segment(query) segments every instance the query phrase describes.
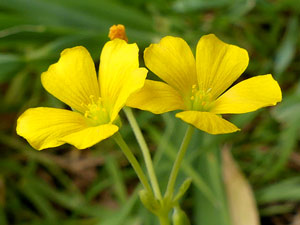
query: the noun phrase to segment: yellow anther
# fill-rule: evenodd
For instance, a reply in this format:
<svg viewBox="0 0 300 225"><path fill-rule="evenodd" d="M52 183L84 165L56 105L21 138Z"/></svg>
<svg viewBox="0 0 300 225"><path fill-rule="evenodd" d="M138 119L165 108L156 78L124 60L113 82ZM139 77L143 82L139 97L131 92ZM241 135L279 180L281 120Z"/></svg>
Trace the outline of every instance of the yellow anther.
<svg viewBox="0 0 300 225"><path fill-rule="evenodd" d="M190 98L189 106L192 110L203 111L209 111L212 106L212 102L213 102L210 91L211 91L211 89L205 90L198 89L198 86L194 85L193 84Z"/></svg>
<svg viewBox="0 0 300 225"><path fill-rule="evenodd" d="M90 103L84 105L87 109L87 110L84 114L84 116L92 121L92 123L97 125L102 124L108 123L110 121L110 117L106 109L107 108L104 108L102 100L99 96L97 99L94 95L90 95L89 97L90 99Z"/></svg>
<svg viewBox="0 0 300 225"><path fill-rule="evenodd" d="M108 37L111 39L109 40L113 40L117 38L124 40L127 42L128 42L128 38L127 38L125 29L124 25L120 24L116 25L114 25L110 27Z"/></svg>
<svg viewBox="0 0 300 225"><path fill-rule="evenodd" d="M197 85L193 84L195 85L192 85L192 94L195 94L197 91Z"/></svg>
<svg viewBox="0 0 300 225"><path fill-rule="evenodd" d="M97 101L97 102L99 106L102 102L102 98L100 96Z"/></svg>
<svg viewBox="0 0 300 225"><path fill-rule="evenodd" d="M90 95L89 97L91 100L93 105L94 104L96 103L94 101L95 97L94 95Z"/></svg>

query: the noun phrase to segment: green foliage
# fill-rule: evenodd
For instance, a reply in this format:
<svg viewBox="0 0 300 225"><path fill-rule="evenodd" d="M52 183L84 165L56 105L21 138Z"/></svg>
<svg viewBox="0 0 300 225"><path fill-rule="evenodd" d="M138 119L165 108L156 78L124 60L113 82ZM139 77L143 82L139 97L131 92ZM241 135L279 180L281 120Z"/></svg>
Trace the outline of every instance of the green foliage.
<svg viewBox="0 0 300 225"><path fill-rule="evenodd" d="M39 106L66 107L47 93L40 84L40 74L59 58L59 53L65 48L82 45L88 48L96 62L99 62L100 51L107 38L108 30L111 25L121 23L125 25L130 42L137 42L141 51L151 43L166 35L182 36L191 46L195 46L200 36L207 33L215 33L223 40L248 49L251 63L241 79L261 74L271 73L278 79L283 91L283 102L276 107L260 110L256 112L231 116L230 120L242 128L242 132L227 135L213 136L198 132L194 135L179 176L177 191L187 193L181 198L182 208L192 220L192 224L215 224L230 225L230 219L226 207L227 202L222 183L220 151L225 143L232 146L234 156L254 188L261 215L267 219L272 216L295 212L300 199L300 162L299 147L300 115L300 56L299 25L300 5L298 0L269 1L265 0L186 0L150 1L132 0L126 1L84 0L0 0L0 117L0 225L37 225L68 224L89 225L130 225L134 224L155 225L158 221L143 207L138 194L141 188L132 169L115 144L110 139L95 146L90 150L78 151L66 145L56 149L39 152L34 150L23 140L15 134L16 119L26 108ZM173 113L157 116L147 112L135 111L139 123L143 130L154 156L154 163L162 191L166 186L169 173L180 143L187 126L174 117ZM134 150L137 156L141 158L136 142L126 120L123 120L122 134ZM179 187L188 176L192 179L191 188Z"/></svg>

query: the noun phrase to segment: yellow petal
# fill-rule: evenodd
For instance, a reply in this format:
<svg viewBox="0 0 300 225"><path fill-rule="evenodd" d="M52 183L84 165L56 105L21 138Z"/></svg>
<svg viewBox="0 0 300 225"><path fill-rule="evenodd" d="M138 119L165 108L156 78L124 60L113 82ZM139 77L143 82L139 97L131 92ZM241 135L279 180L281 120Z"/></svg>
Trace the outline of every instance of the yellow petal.
<svg viewBox="0 0 300 225"><path fill-rule="evenodd" d="M137 91L141 89L144 85L148 70L144 68L139 68L135 70L132 73L127 75L127 79L124 81L123 85L120 90L119 96L114 106L112 111L111 120L114 121L120 111L127 101L129 96L130 96Z"/></svg>
<svg viewBox="0 0 300 225"><path fill-rule="evenodd" d="M73 145L78 149L85 149L92 146L105 139L111 136L119 130L118 126L111 124L105 124L100 126L88 127L80 131L70 134L61 138L61 140Z"/></svg>
<svg viewBox="0 0 300 225"><path fill-rule="evenodd" d="M64 144L60 139L62 137L73 132L76 132L83 129L83 128L87 127L87 122L85 118L79 113L68 110L51 108L40 107L38 108L32 108L25 111L19 118L17 122L17 134L23 137L35 148L39 150L46 148L55 147Z"/></svg>
<svg viewBox="0 0 300 225"><path fill-rule="evenodd" d="M78 46L70 49L65 49L61 54L59 61L49 67L48 71L44 72L41 77L42 83L45 89L54 96L76 110L84 113L87 110L86 105L91 102L91 96L94 96L97 100L99 96L99 88L96 75L95 66L91 57L88 51L82 46Z"/></svg>
<svg viewBox="0 0 300 225"><path fill-rule="evenodd" d="M212 98L216 98L221 94L243 73L246 68L248 64L249 59L248 54L246 50L233 45L226 44L220 40L212 34L202 36L198 43L196 53L196 62L198 82L200 89L206 91L210 90Z"/></svg>
<svg viewBox="0 0 300 225"><path fill-rule="evenodd" d="M227 91L215 101L214 108L210 111L217 114L236 113L245 113L253 111L266 106L275 105L282 100L281 90L277 82L273 79L272 75L261 75L243 81L234 86Z"/></svg>
<svg viewBox="0 0 300 225"><path fill-rule="evenodd" d="M197 82L195 63L195 60L192 51L188 45L183 39L176 37L167 36L167 37L162 38L159 44L152 44L145 50L144 55L144 60L147 67L154 73L171 86L186 95Z"/></svg>
<svg viewBox="0 0 300 225"><path fill-rule="evenodd" d="M128 97L122 96L125 92L127 96L131 92L133 92L142 87L144 82L146 73L145 69L134 71L139 68L138 53L138 48L136 44L128 44L123 40L119 39L115 39L106 43L102 51L100 61L99 78L101 94L105 107L109 112L112 118L110 119L114 120L116 115L116 111L120 109L120 106L125 104ZM128 87L123 87L125 83Z"/></svg>
<svg viewBox="0 0 300 225"><path fill-rule="evenodd" d="M51 108L40 107L26 110L19 118L17 122L17 134L25 138L30 144L34 148L38 150L55 147L59 146L67 142L70 143L75 143L79 147L83 146L86 147L90 146L96 143L96 138L91 136L90 127L86 118L79 113L68 110ZM77 137L76 143L70 139L63 140L63 138L77 132L81 132L82 135ZM104 139L102 134L98 132L98 141ZM80 141L84 144L79 144ZM93 128L96 129L97 127ZM85 132L83 131L88 130Z"/></svg>
<svg viewBox="0 0 300 225"><path fill-rule="evenodd" d="M137 108L142 110L146 110L156 114L159 114L179 109L185 109L185 107L181 95L173 88L167 84L158 81L146 80L143 88L139 91L132 95L128 100L126 105L130 107Z"/></svg>
<svg viewBox="0 0 300 225"><path fill-rule="evenodd" d="M209 112L191 111L185 111L183 112L177 113L176 116L177 117L188 123L193 125L197 128L211 134L222 134L235 132L241 130L238 128L233 124L224 119L219 116Z"/></svg>

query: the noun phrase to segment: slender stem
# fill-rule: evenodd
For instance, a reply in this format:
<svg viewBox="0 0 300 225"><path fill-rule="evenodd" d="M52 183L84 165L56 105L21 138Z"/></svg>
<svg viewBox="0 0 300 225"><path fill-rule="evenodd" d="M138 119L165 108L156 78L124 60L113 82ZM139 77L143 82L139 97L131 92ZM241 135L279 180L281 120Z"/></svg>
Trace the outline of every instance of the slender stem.
<svg viewBox="0 0 300 225"><path fill-rule="evenodd" d="M132 128L136 138L142 151L148 173L153 190L154 190L154 194L157 199L162 200L162 197L160 189L155 172L152 161L149 149L146 143L142 133L138 124L135 118L131 109L132 108L125 107L124 110L125 113Z"/></svg>
<svg viewBox="0 0 300 225"><path fill-rule="evenodd" d="M143 171L134 155L133 154L124 140L119 132L118 132L113 136L116 142L119 146L126 157L131 164L141 182L145 189L151 193L152 193L152 190L146 176Z"/></svg>
<svg viewBox="0 0 300 225"><path fill-rule="evenodd" d="M190 141L192 137L192 135L194 131L194 127L190 125L187 130L181 145L175 161L170 175L168 183L167 188L165 195L165 197L170 197L171 199L174 191L174 188L178 173L183 159Z"/></svg>
<svg viewBox="0 0 300 225"><path fill-rule="evenodd" d="M170 221L168 217L168 215L163 215L165 216L159 216L160 225L170 225Z"/></svg>

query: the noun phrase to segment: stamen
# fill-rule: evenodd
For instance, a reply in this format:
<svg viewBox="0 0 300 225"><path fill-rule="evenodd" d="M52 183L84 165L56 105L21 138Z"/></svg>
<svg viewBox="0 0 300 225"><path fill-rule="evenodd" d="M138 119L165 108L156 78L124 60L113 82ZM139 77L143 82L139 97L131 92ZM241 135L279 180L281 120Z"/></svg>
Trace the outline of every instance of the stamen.
<svg viewBox="0 0 300 225"><path fill-rule="evenodd" d="M102 99L100 97L97 99L92 95L89 96L91 102L87 104L82 103L81 105L86 107L85 108L87 109L84 114L85 117L89 119L90 119L91 122L96 125L105 124L110 122L110 117L108 112L106 108L104 108Z"/></svg>
<svg viewBox="0 0 300 225"><path fill-rule="evenodd" d="M190 107L190 109L198 111L209 111L212 106L213 102L211 93L211 88L208 89L204 91L205 90L199 90L196 84L195 83L192 87L190 99L190 102L188 103L188 107Z"/></svg>
<svg viewBox="0 0 300 225"><path fill-rule="evenodd" d="M193 85L192 86L192 94L195 94L197 91L197 85L195 84Z"/></svg>
<svg viewBox="0 0 300 225"><path fill-rule="evenodd" d="M95 105L95 100L94 102L95 96L94 95L90 95L89 97L91 100L93 105L94 103Z"/></svg>
<svg viewBox="0 0 300 225"><path fill-rule="evenodd" d="M102 102L102 98L100 96L97 101L97 103L99 106Z"/></svg>

